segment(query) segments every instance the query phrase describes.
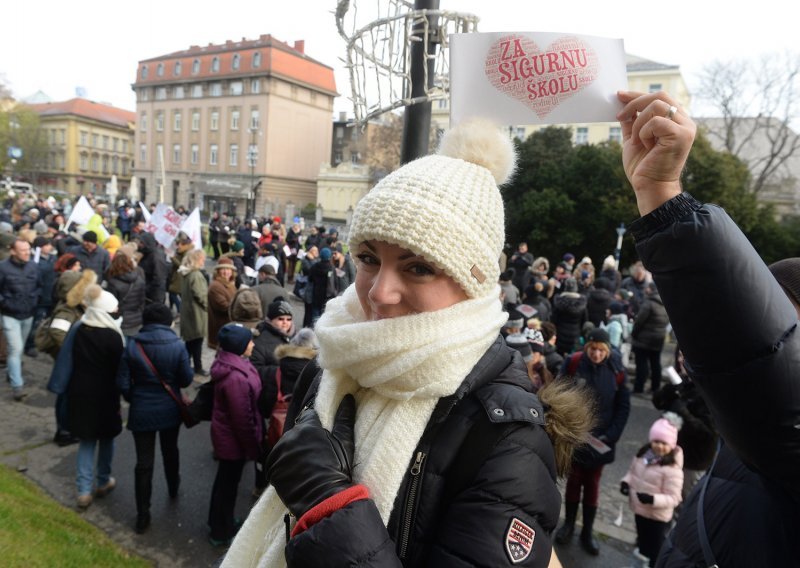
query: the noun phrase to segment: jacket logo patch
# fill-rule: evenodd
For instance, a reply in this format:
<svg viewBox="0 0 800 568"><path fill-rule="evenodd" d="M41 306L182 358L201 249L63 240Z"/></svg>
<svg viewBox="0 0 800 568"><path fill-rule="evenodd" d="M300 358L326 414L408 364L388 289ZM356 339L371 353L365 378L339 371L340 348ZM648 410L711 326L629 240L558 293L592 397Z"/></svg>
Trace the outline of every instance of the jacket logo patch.
<svg viewBox="0 0 800 568"><path fill-rule="evenodd" d="M513 518L509 526L505 539L505 548L511 562L515 564L522 562L530 555L533 547L535 536L535 531L529 526L517 518Z"/></svg>

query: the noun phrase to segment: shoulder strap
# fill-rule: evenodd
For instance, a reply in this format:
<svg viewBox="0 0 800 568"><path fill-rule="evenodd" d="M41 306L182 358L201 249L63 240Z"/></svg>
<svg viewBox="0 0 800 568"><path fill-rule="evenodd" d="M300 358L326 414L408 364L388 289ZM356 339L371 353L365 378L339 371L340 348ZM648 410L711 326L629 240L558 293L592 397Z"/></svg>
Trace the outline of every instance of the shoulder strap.
<svg viewBox="0 0 800 568"><path fill-rule="evenodd" d="M285 402L287 397L282 393L281 386L281 379L282 375L281 370L279 364L276 369L275 375L275 379L277 386L277 402L281 402L281 403Z"/></svg>
<svg viewBox="0 0 800 568"><path fill-rule="evenodd" d="M697 523L698 539L701 546L705 562L709 568L717 568L718 566L709 541L705 523L704 512L704 500L707 488L711 478L714 467L719 457L721 449L721 439L718 441L717 452L713 461L705 476L700 492L697 505Z"/></svg>
<svg viewBox="0 0 800 568"><path fill-rule="evenodd" d="M574 375L577 370L578 366L583 355L583 351L579 351L574 353L569 356L569 361L567 367L567 375L571 376Z"/></svg>
<svg viewBox="0 0 800 568"><path fill-rule="evenodd" d="M477 419L470 429L449 469L449 475L447 476L442 497L442 503L447 504L451 503L456 496L473 482L480 468L496 445L513 423L496 424L492 422L482 413L478 413Z"/></svg>
<svg viewBox="0 0 800 568"><path fill-rule="evenodd" d="M158 372L148 356L140 342L135 341L135 343L146 364L154 375L160 382L162 386L176 403L180 408L184 405L183 401L177 397L172 388L166 383Z"/></svg>

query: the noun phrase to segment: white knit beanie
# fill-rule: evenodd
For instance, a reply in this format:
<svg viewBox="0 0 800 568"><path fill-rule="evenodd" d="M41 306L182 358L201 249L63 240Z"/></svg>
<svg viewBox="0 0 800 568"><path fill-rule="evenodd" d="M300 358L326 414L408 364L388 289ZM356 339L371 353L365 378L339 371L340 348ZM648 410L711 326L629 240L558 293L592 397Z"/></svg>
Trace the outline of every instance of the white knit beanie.
<svg viewBox="0 0 800 568"><path fill-rule="evenodd" d="M492 123L481 119L473 119L461 123L443 137L438 154L420 158L405 165L386 177L358 202L353 215L349 239L351 249L368 240L385 241L407 249L435 264L456 281L471 298L484 297L495 293L500 271L498 262L505 239L503 200L497 186L507 182L514 170L516 158L512 141Z"/></svg>
<svg viewBox="0 0 800 568"><path fill-rule="evenodd" d="M112 294L107 291L103 290L100 286L95 284L88 287L85 296L85 302L88 308L89 307L95 308L107 313L113 313L117 311L118 307L118 301Z"/></svg>

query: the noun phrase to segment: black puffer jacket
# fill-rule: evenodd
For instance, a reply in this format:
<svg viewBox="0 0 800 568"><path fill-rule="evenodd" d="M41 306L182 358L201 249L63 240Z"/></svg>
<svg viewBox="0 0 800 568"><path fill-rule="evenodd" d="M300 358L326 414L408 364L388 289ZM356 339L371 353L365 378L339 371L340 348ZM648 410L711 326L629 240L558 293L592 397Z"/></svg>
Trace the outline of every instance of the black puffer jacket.
<svg viewBox="0 0 800 568"><path fill-rule="evenodd" d="M587 303L586 297L573 292L563 292L554 299L551 320L556 326L557 330L556 349L561 354L569 353L574 350L578 342L583 324L587 321L586 307Z"/></svg>
<svg viewBox="0 0 800 568"><path fill-rule="evenodd" d="M721 208L701 204L684 192L632 225L639 255L654 276L686 361L686 366L709 407L726 446L712 470L702 506L707 538L718 565L726 568L795 565L800 557L800 434L800 390L796 379L800 363L800 335L794 308L751 244ZM674 532L660 554L657 567L706 565L700 544L697 517L701 481L686 503Z"/></svg>
<svg viewBox="0 0 800 568"><path fill-rule="evenodd" d="M277 367L279 363L278 359L275 354L275 349L281 345L285 345L289 343L289 337L285 334L276 328L268 321L263 321L256 327L258 334L254 339L254 347L250 359L251 362L258 372L263 384L265 380L271 379L272 373Z"/></svg>
<svg viewBox="0 0 800 568"><path fill-rule="evenodd" d="M107 289L119 302L119 311L122 317L122 330L125 335L132 335L138 332L143 322L143 312L145 304L145 281L143 273L138 268L129 272L115 276L107 280Z"/></svg>
<svg viewBox="0 0 800 568"><path fill-rule="evenodd" d="M645 297L645 298L635 318L631 335L632 341L632 347L652 351L661 351L663 347L669 318L661 298L657 292Z"/></svg>
<svg viewBox="0 0 800 568"><path fill-rule="evenodd" d="M287 565L307 568L341 566L395 567L404 566L547 566L551 555L551 534L557 523L561 499L557 486L552 444L543 427L543 409L518 354L512 354L499 337L453 395L440 400L413 455L421 458L421 470L415 475L411 474L415 459L411 458L386 529L372 500L355 501L290 540L286 548ZM453 464L475 423L488 420L502 432L472 482L443 503L442 496L453 489ZM533 530L530 555L513 564L506 544L513 527Z"/></svg>
<svg viewBox="0 0 800 568"><path fill-rule="evenodd" d="M138 237L140 243L140 251L143 255L140 261L139 266L143 269L146 283L146 298L148 302L161 303L165 301L170 265L169 265L164 252L159 246L152 234L143 231Z"/></svg>
<svg viewBox="0 0 800 568"><path fill-rule="evenodd" d="M594 288L589 291L587 295L587 313L588 321L592 322L596 327L600 327L600 324L606 320L606 311L610 306L614 298L609 291L603 288Z"/></svg>

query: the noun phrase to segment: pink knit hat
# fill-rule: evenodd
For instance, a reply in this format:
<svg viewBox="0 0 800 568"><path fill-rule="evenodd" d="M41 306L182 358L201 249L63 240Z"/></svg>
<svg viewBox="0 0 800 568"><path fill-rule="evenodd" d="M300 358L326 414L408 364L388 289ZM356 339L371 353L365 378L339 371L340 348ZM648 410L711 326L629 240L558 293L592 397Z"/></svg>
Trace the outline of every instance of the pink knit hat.
<svg viewBox="0 0 800 568"><path fill-rule="evenodd" d="M678 429L668 420L664 418L660 418L652 424L649 434L649 440L652 441L657 440L666 443L671 448L675 448L677 444Z"/></svg>

